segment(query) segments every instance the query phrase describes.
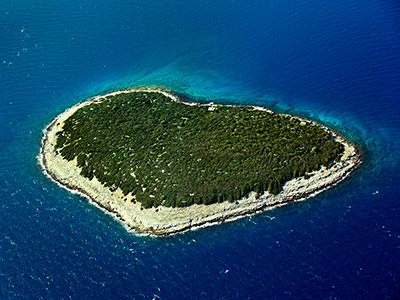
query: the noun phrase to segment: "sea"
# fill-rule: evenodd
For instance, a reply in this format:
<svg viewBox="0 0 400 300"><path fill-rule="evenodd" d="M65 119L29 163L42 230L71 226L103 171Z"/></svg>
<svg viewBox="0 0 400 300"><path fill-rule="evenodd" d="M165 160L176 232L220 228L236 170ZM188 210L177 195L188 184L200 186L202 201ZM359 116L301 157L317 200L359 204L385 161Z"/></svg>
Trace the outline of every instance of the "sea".
<svg viewBox="0 0 400 300"><path fill-rule="evenodd" d="M2 0L0 9L0 299L400 299L400 3L396 0L321 0L317 1L277 0L228 1L162 0L150 1L128 0ZM89 97L112 90L139 85L153 85L165 87L198 101L264 105L277 111L301 115L324 123L341 132L361 146L365 161L346 181L312 198L229 222L165 237L140 235L126 229L121 222L98 208L87 199L63 189L43 174L38 158L44 128L55 116L71 106Z"/></svg>

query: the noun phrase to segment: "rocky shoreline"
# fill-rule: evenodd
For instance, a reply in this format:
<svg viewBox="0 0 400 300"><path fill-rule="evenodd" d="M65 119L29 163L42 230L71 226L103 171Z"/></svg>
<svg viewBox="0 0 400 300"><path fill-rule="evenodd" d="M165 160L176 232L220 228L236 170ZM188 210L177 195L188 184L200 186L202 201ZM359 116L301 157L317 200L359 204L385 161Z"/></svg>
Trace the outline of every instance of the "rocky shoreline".
<svg viewBox="0 0 400 300"><path fill-rule="evenodd" d="M324 126L336 140L344 145L345 150L341 160L328 169L323 167L319 170L309 174L307 179L303 177L293 179L285 183L282 192L276 195L272 195L267 192L258 196L253 192L247 196L232 203L230 202L217 203L209 205L193 205L182 208L173 208L161 206L154 208L144 209L140 203L132 203L132 195L124 196L121 190L111 191L105 187L95 178L91 180L80 175L80 169L77 165L76 159L70 162L64 159L54 149L56 142L56 132L62 129L64 120L68 119L76 110L91 103L99 101L107 96L135 91L156 92L161 93L175 101L180 101L179 97L168 91L155 87L138 87L125 89L99 95L79 103L57 116L45 129L39 157L39 161L46 174L64 187L89 197L95 204L106 210L119 219L128 227L139 233L158 235L167 235L184 231L206 225L215 224L257 212L293 201L305 199L339 183L357 168L362 161L362 157L357 145L347 140L338 133ZM301 117L297 117L303 121L316 123ZM203 105L209 105L211 109L216 105L212 103ZM273 112L265 108L257 107L272 113ZM183 102L191 106L195 103Z"/></svg>

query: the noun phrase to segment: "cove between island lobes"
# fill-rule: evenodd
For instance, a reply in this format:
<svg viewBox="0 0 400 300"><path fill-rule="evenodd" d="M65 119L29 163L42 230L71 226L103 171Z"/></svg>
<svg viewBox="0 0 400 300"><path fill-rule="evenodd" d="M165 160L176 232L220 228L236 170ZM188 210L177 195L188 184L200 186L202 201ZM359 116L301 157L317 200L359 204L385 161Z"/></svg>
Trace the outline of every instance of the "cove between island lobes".
<svg viewBox="0 0 400 300"><path fill-rule="evenodd" d="M120 220L128 227L139 233L143 233L155 235L166 235L184 231L233 219L297 200L302 200L314 195L340 182L356 169L363 159L357 145L349 141L340 134L325 126L304 118L285 114L284 117L294 118L303 126L318 126L330 134L333 140L343 146L343 151L337 161L329 162L329 166L321 166L303 176L299 176L285 181L279 192L263 191L251 191L241 198L213 203L202 204L194 203L188 206L178 207L159 205L152 205L148 207L136 200L135 194L126 192L118 186L107 186L94 176L83 176L76 157L69 160L64 158L57 147L58 139L66 121L80 109L89 105L103 102L107 97L138 92L145 93L158 93L168 98L173 102L177 102L192 106L205 107L211 112L221 107L230 106L211 103L205 104L183 101L171 91L157 87L133 87L99 95L79 103L57 116L45 129L39 159L45 173L55 181L67 188L78 192L90 198L95 204L108 211ZM268 115L275 113L263 107L252 106L253 111L261 111Z"/></svg>

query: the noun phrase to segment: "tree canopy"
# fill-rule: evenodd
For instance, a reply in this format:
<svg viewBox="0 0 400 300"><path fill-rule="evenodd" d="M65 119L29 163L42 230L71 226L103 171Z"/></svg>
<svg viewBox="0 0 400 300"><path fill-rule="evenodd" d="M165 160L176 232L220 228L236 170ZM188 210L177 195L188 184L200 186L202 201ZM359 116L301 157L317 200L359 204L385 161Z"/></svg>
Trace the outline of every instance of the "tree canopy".
<svg viewBox="0 0 400 300"><path fill-rule="evenodd" d="M335 141L327 131L321 126L302 121L289 115L275 114L255 109L250 106L215 106L215 110L209 110L209 106L191 105L173 101L159 92L147 92L136 91L107 97L100 102L90 104L79 109L64 122L64 126L57 134L56 150L67 160L77 159L78 165L81 169L81 175L90 179L94 177L111 189L121 188L125 195L132 193L145 208L162 205L176 207L237 200L253 191L260 193L267 190L274 194L279 193L286 181L318 169L323 165L329 167L332 162L339 159L343 152L343 145Z"/></svg>

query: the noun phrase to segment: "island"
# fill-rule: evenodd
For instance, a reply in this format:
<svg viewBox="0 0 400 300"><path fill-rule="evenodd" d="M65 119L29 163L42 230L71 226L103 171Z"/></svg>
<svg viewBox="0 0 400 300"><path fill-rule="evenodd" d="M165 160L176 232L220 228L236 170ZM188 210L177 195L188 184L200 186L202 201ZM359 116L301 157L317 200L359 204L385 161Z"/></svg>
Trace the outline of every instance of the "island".
<svg viewBox="0 0 400 300"><path fill-rule="evenodd" d="M277 113L265 107L248 105L233 105L191 101L169 90L158 87L132 87L99 95L79 103L57 116L44 130L39 160L46 174L63 186L90 198L95 204L113 214L127 227L138 233L157 235L167 235L222 222L258 212L296 200L301 200L314 195L340 182L356 169L363 159L358 146L330 128L318 122L296 115Z"/></svg>

